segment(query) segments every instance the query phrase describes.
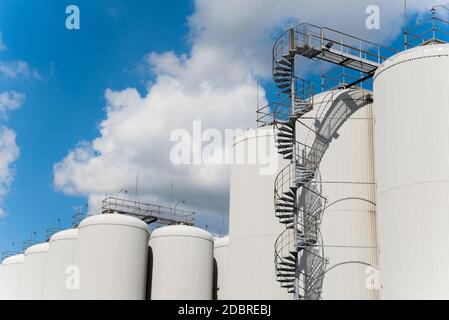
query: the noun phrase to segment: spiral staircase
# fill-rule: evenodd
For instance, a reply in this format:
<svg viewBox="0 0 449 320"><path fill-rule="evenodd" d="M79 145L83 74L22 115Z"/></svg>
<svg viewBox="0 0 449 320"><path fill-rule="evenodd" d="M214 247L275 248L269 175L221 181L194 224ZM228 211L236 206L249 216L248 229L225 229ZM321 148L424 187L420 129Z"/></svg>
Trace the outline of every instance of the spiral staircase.
<svg viewBox="0 0 449 320"><path fill-rule="evenodd" d="M337 31L308 24L301 24L283 33L277 40L273 48L273 77L281 97L278 102L274 102L258 110L258 121L260 125L274 124L277 150L279 154L291 162L280 171L275 180L274 193L275 214L281 224L285 225L285 229L275 241L275 268L277 280L281 286L293 294L295 299L308 300L317 300L321 298L322 285L327 263L324 254L320 230L321 219L327 202L321 191L321 180L319 172L319 164L326 148L327 138L309 128L316 137L310 146L296 141L297 125L303 125L301 119L314 108L314 95L313 84L295 76L295 57L299 55L314 60L318 59L336 64L360 72L361 77L344 87L349 88L372 77L380 64L394 52L391 50ZM387 55L382 55L385 50L389 51Z"/></svg>

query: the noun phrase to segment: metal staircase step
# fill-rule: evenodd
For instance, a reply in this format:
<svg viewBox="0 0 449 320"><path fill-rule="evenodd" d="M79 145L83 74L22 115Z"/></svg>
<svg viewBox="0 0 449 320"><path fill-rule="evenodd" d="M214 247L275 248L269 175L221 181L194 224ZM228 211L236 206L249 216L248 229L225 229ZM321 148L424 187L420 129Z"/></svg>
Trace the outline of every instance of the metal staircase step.
<svg viewBox="0 0 449 320"><path fill-rule="evenodd" d="M288 138L293 139L293 134L291 133L283 132L279 132L277 135L277 137L284 138Z"/></svg>
<svg viewBox="0 0 449 320"><path fill-rule="evenodd" d="M276 62L280 65L283 65L291 68L292 64L292 62L284 58L284 59L278 61Z"/></svg>
<svg viewBox="0 0 449 320"><path fill-rule="evenodd" d="M289 68L281 66L276 66L274 69L277 71L282 71L289 72L291 75L291 68Z"/></svg>
<svg viewBox="0 0 449 320"><path fill-rule="evenodd" d="M277 138L276 141L276 142L280 144L285 143L293 144L291 143L293 143L293 139L292 139L293 137L292 136L288 138L286 137Z"/></svg>
<svg viewBox="0 0 449 320"><path fill-rule="evenodd" d="M283 265L285 266L296 267L296 263L284 261L283 261L279 263Z"/></svg>
<svg viewBox="0 0 449 320"><path fill-rule="evenodd" d="M276 72L272 75L275 77L291 77L291 72Z"/></svg>
<svg viewBox="0 0 449 320"><path fill-rule="evenodd" d="M276 217L280 219L290 219L294 217L294 213L292 212L287 213L283 212L277 212Z"/></svg>
<svg viewBox="0 0 449 320"><path fill-rule="evenodd" d="M289 81L288 83L278 84L277 87L281 89L283 89L291 87L291 85Z"/></svg>
<svg viewBox="0 0 449 320"><path fill-rule="evenodd" d="M287 203L282 203L278 202L277 205L277 207L283 207L290 208L294 208L295 206L293 202Z"/></svg>
<svg viewBox="0 0 449 320"><path fill-rule="evenodd" d="M281 83L286 82L291 83L291 78L287 77L278 77L273 80L277 83Z"/></svg>
<svg viewBox="0 0 449 320"><path fill-rule="evenodd" d="M295 272L295 268L294 268L278 267L277 270L279 271L294 272Z"/></svg>
<svg viewBox="0 0 449 320"><path fill-rule="evenodd" d="M291 283L294 279L295 278L291 279L277 279L278 282L285 283Z"/></svg>
<svg viewBox="0 0 449 320"><path fill-rule="evenodd" d="M282 208L278 208L277 207L276 212L294 212L294 208L284 208L280 209Z"/></svg>
<svg viewBox="0 0 449 320"><path fill-rule="evenodd" d="M279 199L280 201L284 201L289 203L293 203L295 202L294 197L286 196L285 197L285 193L284 196L280 197Z"/></svg>
<svg viewBox="0 0 449 320"><path fill-rule="evenodd" d="M292 150L281 150L277 152L281 153L280 154L284 155L288 154L292 152Z"/></svg>
<svg viewBox="0 0 449 320"><path fill-rule="evenodd" d="M284 193L284 196L287 196L293 199L297 198L296 197L296 193L292 191L288 191Z"/></svg>

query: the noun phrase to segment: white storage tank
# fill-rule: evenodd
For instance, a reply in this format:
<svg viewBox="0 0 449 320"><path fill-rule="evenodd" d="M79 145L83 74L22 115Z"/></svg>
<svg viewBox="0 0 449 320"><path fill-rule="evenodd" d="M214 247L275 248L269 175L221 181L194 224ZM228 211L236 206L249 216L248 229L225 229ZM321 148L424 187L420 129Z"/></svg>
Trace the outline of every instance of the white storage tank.
<svg viewBox="0 0 449 320"><path fill-rule="evenodd" d="M333 90L314 96L314 110L306 115L302 122L317 133L315 133L303 126L298 124L297 140L311 147L315 159L320 162L317 176L321 181L322 194L327 200L326 207L321 222L321 232L324 256L327 260L322 286L321 299L348 299L352 300L369 299L378 299L378 255L376 231L376 222L373 135L372 92L355 88L343 90ZM306 199L315 200L316 197L307 197Z"/></svg>
<svg viewBox="0 0 449 320"><path fill-rule="evenodd" d="M43 298L45 280L48 256L48 250L49 246L47 242L46 243L42 243L31 246L25 251L24 256L21 279L20 280L19 298L25 300L42 300Z"/></svg>
<svg viewBox="0 0 449 320"><path fill-rule="evenodd" d="M230 237L226 236L221 238L214 238L214 280L216 287L216 300L222 300L225 296L225 292L227 284L227 280L226 280L228 269L228 261L229 257L228 253L229 243L229 238Z"/></svg>
<svg viewBox="0 0 449 320"><path fill-rule="evenodd" d="M73 290L72 298L76 300L115 300L119 299L128 300L144 300L146 295L146 282L148 243L149 232L147 224L136 218L119 214L103 214L88 217L80 223L77 243L76 258L76 264L79 268L80 276L80 290Z"/></svg>
<svg viewBox="0 0 449 320"><path fill-rule="evenodd" d="M387 60L376 72L374 84L375 128L375 147L378 213L379 217L380 260L382 288L381 299L449 299L449 163L449 110L448 106L449 96L449 44L444 44L420 46L400 53Z"/></svg>
<svg viewBox="0 0 449 320"><path fill-rule="evenodd" d="M224 299L292 299L294 295L291 294L277 282L274 261L274 245L277 238L285 229L285 225L281 224L275 215L274 200L274 182L278 172L288 165L289 161L283 159L278 153L275 144L274 130L273 126L267 126L254 130L250 130L236 138L233 148L233 153L235 161L231 168L230 187L229 260L226 287ZM260 158L256 158L257 153L260 153Z"/></svg>
<svg viewBox="0 0 449 320"><path fill-rule="evenodd" d="M153 231L150 237L149 245L151 249L153 258L151 300L211 300L213 296L213 236L207 231L194 227L182 225L177 225L159 228Z"/></svg>
<svg viewBox="0 0 449 320"><path fill-rule="evenodd" d="M19 299L19 292L20 280L22 273L24 254L19 254L4 259L1 266L0 273L0 300L15 300Z"/></svg>
<svg viewBox="0 0 449 320"><path fill-rule="evenodd" d="M46 274L46 280L44 288L44 298L51 300L67 300L71 299L72 291L77 289L78 270L75 264L76 242L78 235L78 229L71 229L57 232L50 238L49 243L48 264Z"/></svg>

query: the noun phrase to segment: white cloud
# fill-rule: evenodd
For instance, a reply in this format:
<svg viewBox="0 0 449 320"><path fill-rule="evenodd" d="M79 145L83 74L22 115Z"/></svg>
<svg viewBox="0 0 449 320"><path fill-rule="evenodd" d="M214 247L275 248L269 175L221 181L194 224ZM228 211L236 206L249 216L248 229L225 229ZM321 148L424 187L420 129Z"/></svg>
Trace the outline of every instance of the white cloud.
<svg viewBox="0 0 449 320"><path fill-rule="evenodd" d="M30 73L30 69L27 63L23 61L0 61L0 73L1 73L8 77L14 78L23 75L29 75Z"/></svg>
<svg viewBox="0 0 449 320"><path fill-rule="evenodd" d="M194 13L189 19L191 52L179 56L171 52L151 53L145 57L156 79L143 96L132 88L116 91L106 90L106 115L100 126L99 137L90 142L84 142L68 153L66 157L54 166L54 183L56 188L66 193L87 196L92 207L91 213L97 213L99 201L105 193L116 193L123 188L133 191L137 172L139 172L139 195L146 200L165 203L183 198L188 205L201 212L215 214L228 210L228 168L224 166L175 166L170 163L169 155L172 145L169 141L170 132L178 127L191 131L192 120L201 120L204 128L246 128L255 126L256 78L261 77L268 79L271 67L271 48L274 35L293 23L308 22L327 26L380 42L387 42L401 33L402 1L383 0L379 1L369 0L338 1L332 0L218 0L214 1L196 0ZM379 5L381 12L381 29L372 31L365 28L365 8L373 3ZM412 9L427 10L421 1L409 1ZM172 181L174 186L174 199L169 198ZM263 89L261 91L261 105L265 102Z"/></svg>
<svg viewBox="0 0 449 320"><path fill-rule="evenodd" d="M7 91L3 92L0 92L0 115L1 113L4 117L5 116L5 112L19 108L24 102L25 100L25 94L16 92L17 91Z"/></svg>
<svg viewBox="0 0 449 320"><path fill-rule="evenodd" d="M3 202L4 197L9 189L14 177L14 169L12 168L12 164L18 157L20 152L18 147L16 143L16 135L14 131L2 125L0 128L0 203ZM0 207L0 218L5 216L6 212Z"/></svg>
<svg viewBox="0 0 449 320"><path fill-rule="evenodd" d="M7 48L3 40L3 35L1 31L0 33L0 51L3 51L7 49Z"/></svg>
<svg viewBox="0 0 449 320"><path fill-rule="evenodd" d="M31 77L39 80L43 78L38 71L34 69L30 68L29 64L27 62L19 60L9 61L0 61L0 73L9 78L27 77Z"/></svg>

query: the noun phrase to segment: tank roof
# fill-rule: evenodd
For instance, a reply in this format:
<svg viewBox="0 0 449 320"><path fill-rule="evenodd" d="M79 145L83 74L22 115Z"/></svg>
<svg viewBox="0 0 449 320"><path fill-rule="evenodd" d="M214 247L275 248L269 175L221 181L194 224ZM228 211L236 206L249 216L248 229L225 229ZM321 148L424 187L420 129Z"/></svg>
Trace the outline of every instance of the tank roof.
<svg viewBox="0 0 449 320"><path fill-rule="evenodd" d="M216 248L225 247L229 245L229 236L225 236L220 238L215 238L214 241L214 247Z"/></svg>
<svg viewBox="0 0 449 320"><path fill-rule="evenodd" d="M49 246L48 242L44 242L46 243L41 243L31 246L25 251L24 255L26 255L38 253L47 253L48 251Z"/></svg>
<svg viewBox="0 0 449 320"><path fill-rule="evenodd" d="M449 44L432 44L430 45L426 45L415 47L411 49L403 51L387 59L376 71L374 78L375 78L384 71L394 66L405 62L427 57L431 57L443 55L449 55Z"/></svg>
<svg viewBox="0 0 449 320"><path fill-rule="evenodd" d="M56 233L50 238L49 242L52 242L60 240L72 239L76 239L78 236L78 229L68 229Z"/></svg>
<svg viewBox="0 0 449 320"><path fill-rule="evenodd" d="M79 226L78 229L89 226L96 225L119 225L138 228L144 230L148 231L148 225L140 219L133 217L121 214L111 214L103 214L90 216L82 221Z"/></svg>
<svg viewBox="0 0 449 320"><path fill-rule="evenodd" d="M213 242L214 240L212 234L205 230L196 227L184 225L175 225L169 226L159 228L153 231L150 237L151 240L158 237L175 236L186 236L200 238Z"/></svg>
<svg viewBox="0 0 449 320"><path fill-rule="evenodd" d="M11 256L4 259L1 265L4 266L6 265L17 264L23 263L24 254L17 254L17 255Z"/></svg>

